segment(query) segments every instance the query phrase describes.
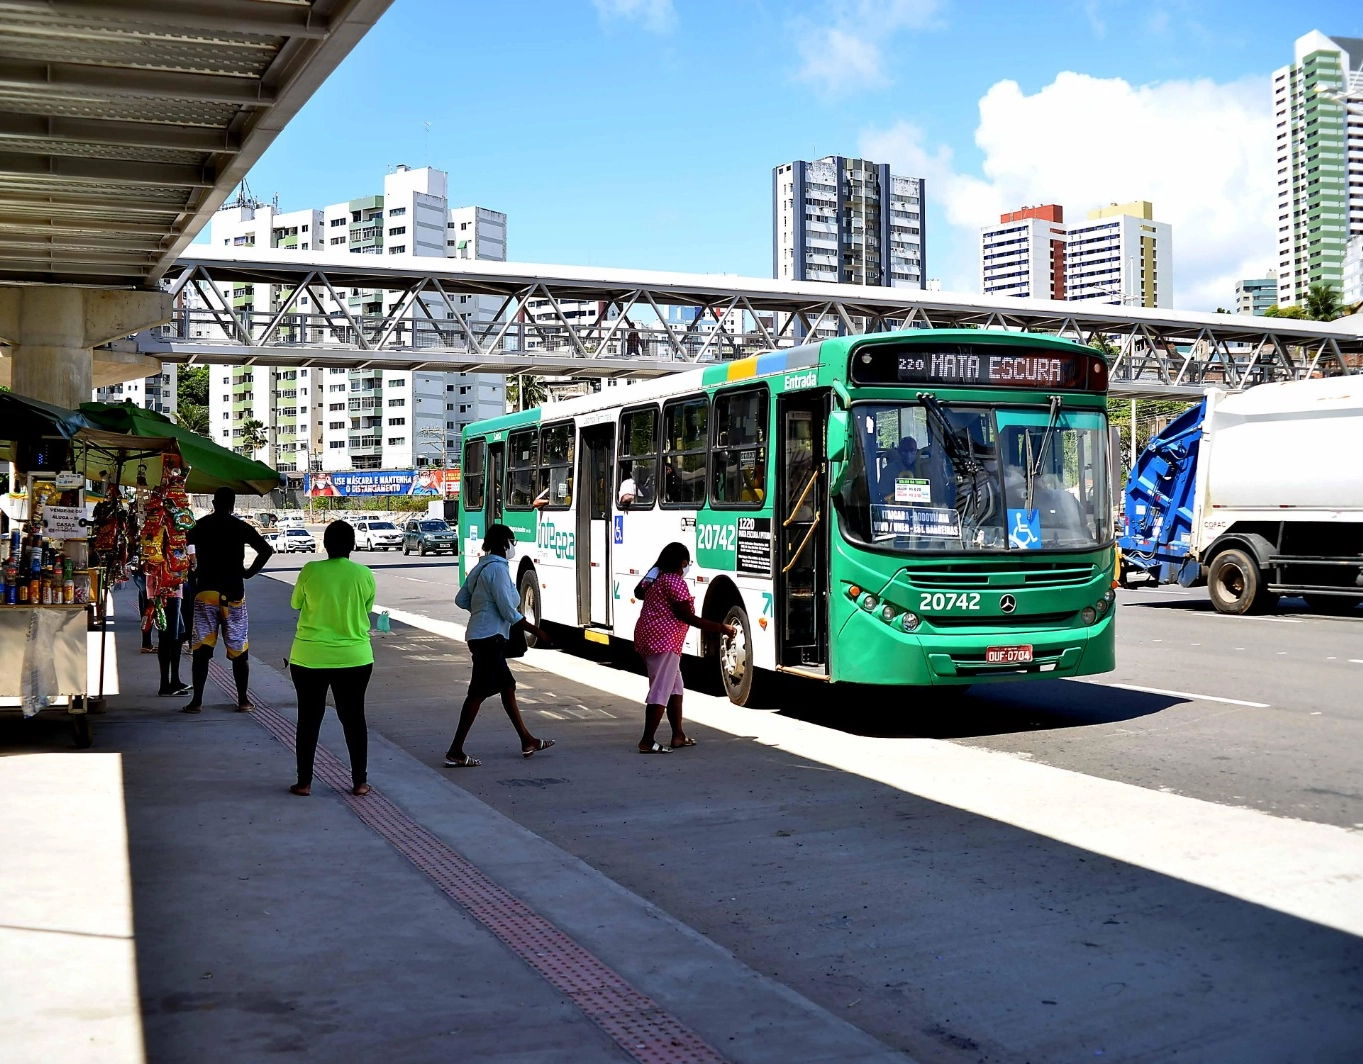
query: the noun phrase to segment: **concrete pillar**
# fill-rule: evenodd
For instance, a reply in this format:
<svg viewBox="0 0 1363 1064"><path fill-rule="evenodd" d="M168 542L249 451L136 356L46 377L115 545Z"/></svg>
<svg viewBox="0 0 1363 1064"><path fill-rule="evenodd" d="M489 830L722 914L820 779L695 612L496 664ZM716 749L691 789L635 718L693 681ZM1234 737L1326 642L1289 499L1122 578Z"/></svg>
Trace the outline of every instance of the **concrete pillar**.
<svg viewBox="0 0 1363 1064"><path fill-rule="evenodd" d="M167 293L36 285L0 289L0 338L10 345L10 389L17 394L71 409L90 400L94 382L94 347L170 319L173 300Z"/></svg>

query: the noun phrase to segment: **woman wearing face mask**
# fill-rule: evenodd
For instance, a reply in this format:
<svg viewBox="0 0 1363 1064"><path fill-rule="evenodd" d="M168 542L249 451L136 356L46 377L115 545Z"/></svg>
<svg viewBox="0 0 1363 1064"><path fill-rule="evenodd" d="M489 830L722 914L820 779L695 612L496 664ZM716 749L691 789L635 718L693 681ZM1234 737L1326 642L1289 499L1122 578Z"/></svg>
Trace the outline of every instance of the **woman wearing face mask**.
<svg viewBox="0 0 1363 1064"><path fill-rule="evenodd" d="M723 634L732 638L737 632L734 627L698 617L694 613L694 600L684 579L691 566L689 549L679 541L664 546L653 568L636 589L636 596L643 598L643 607L634 634L636 649L644 659L650 683L647 699L645 729L638 748L641 753L665 753L672 749L696 745L694 741L684 734L682 723L682 704L684 689L680 670L682 649L688 627L694 626L705 632ZM665 711L672 730L670 745L665 747L654 738Z"/></svg>
<svg viewBox="0 0 1363 1064"><path fill-rule="evenodd" d="M463 746L484 699L499 692L505 710L520 739L522 756L527 758L554 745L554 740L534 738L524 723L515 698L515 680L506 662L506 644L512 628L519 627L534 635L542 647L550 645L547 636L519 612L519 597L509 570L508 560L514 554L515 538L513 531L503 523L489 526L482 545L483 555L471 571L456 596L456 604L470 613L466 635L472 657L473 667L468 694L464 702L457 730L444 762L448 767L476 767L482 763L464 752Z"/></svg>

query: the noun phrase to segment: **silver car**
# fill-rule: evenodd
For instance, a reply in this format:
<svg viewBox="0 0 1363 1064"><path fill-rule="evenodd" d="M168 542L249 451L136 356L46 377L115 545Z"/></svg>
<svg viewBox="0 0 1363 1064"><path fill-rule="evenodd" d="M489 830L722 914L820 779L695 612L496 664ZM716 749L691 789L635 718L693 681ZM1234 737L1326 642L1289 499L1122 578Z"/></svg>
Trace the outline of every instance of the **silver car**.
<svg viewBox="0 0 1363 1064"><path fill-rule="evenodd" d="M385 520L366 520L355 521L356 549L368 551L381 550L399 550L403 543L403 534L393 522Z"/></svg>

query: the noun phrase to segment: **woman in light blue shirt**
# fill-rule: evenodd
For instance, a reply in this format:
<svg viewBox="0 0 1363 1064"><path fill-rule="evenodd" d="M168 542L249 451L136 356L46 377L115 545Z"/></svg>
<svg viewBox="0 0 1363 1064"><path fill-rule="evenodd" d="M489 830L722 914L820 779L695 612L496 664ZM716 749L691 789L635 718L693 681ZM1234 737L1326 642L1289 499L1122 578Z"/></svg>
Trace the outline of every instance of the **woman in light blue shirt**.
<svg viewBox="0 0 1363 1064"><path fill-rule="evenodd" d="M515 698L515 681L506 661L507 641L513 628L520 628L534 635L542 646L548 646L548 637L519 611L520 600L510 573L508 560L514 553L516 538L507 525L494 524L489 529L482 545L483 555L471 571L456 596L456 605L470 612L466 633L473 663L473 671L457 730L444 762L448 767L475 767L482 763L464 752L463 745L485 698L499 693L506 712L520 738L522 755L527 758L554 745L554 740L535 738L525 725Z"/></svg>

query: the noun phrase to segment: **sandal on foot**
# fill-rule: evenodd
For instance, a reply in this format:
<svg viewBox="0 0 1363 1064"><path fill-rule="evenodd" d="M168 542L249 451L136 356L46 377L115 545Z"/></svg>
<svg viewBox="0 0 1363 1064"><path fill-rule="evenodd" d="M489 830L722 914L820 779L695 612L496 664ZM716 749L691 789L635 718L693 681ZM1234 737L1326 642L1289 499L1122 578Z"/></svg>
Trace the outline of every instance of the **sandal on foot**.
<svg viewBox="0 0 1363 1064"><path fill-rule="evenodd" d="M236 711L241 712L248 713L253 711L254 707L253 705L248 703L249 704L240 704L236 706Z"/></svg>
<svg viewBox="0 0 1363 1064"><path fill-rule="evenodd" d="M364 796L370 793L373 788L366 782L357 785L353 787L351 793L355 796Z"/></svg>
<svg viewBox="0 0 1363 1064"><path fill-rule="evenodd" d="M655 741L648 747L639 746L638 752L642 754L665 754L670 752L670 748L660 743Z"/></svg>
<svg viewBox="0 0 1363 1064"><path fill-rule="evenodd" d="M476 767L482 764L480 760L466 755L458 757L445 756L444 763L446 767Z"/></svg>
<svg viewBox="0 0 1363 1064"><path fill-rule="evenodd" d="M198 714L202 712L202 705L192 704L184 706L181 711L188 714Z"/></svg>
<svg viewBox="0 0 1363 1064"><path fill-rule="evenodd" d="M302 784L296 784L289 787L290 793L300 796L310 796L310 785Z"/></svg>
<svg viewBox="0 0 1363 1064"><path fill-rule="evenodd" d="M554 739L538 739L532 747L528 749L522 749L522 754L523 758L528 758L540 751L547 749L557 744Z"/></svg>
<svg viewBox="0 0 1363 1064"><path fill-rule="evenodd" d="M676 749L686 747L691 747L696 745L696 741L690 737L686 737L679 742L674 740L671 744L671 749Z"/></svg>

